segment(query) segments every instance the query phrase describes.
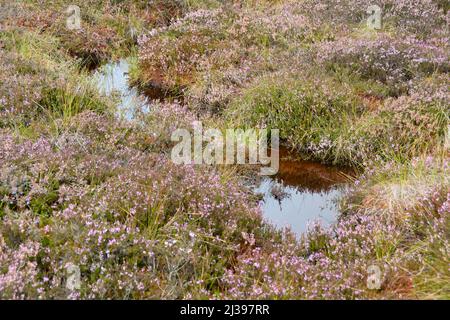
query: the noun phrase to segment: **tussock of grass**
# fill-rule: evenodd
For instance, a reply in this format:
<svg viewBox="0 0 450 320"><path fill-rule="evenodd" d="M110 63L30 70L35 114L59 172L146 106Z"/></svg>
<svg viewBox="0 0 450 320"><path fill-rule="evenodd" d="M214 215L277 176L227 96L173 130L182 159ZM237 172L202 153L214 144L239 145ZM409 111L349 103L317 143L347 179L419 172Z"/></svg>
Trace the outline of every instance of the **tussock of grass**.
<svg viewBox="0 0 450 320"><path fill-rule="evenodd" d="M3 74L4 79L2 91L10 91L8 102L10 106L15 105L13 114L6 110L1 110L7 114L2 120L5 125L24 128L30 125L32 121L44 119L51 121L61 118L68 122L72 116L87 110L103 113L111 111L109 99L101 96L93 85L87 74L79 69L79 61L73 59L59 48L60 40L54 37L26 31L20 32L15 31L3 33L1 39L7 51L4 56L8 58L3 60L5 64ZM19 82L28 81L28 87L23 90L15 90L14 86Z"/></svg>
<svg viewBox="0 0 450 320"><path fill-rule="evenodd" d="M360 23L366 12L361 0L334 0L324 7L315 1L265 0L220 1L207 0L105 1L93 0L81 2L82 30L72 32L65 27L65 8L73 2L62 0L46 5L42 1L8 2L0 24L0 259L0 298L95 298L142 299L155 298L346 299L407 298L446 299L450 298L449 249L450 206L448 65L443 29L445 5L440 2L417 1L425 10L417 10L417 4L390 2L386 9L386 28L381 32L370 31ZM280 129L282 141L304 157L328 163L358 166L363 175L355 180L342 200L340 221L327 230L316 224L298 240L291 233L280 233L262 221L256 196L248 189L238 167L215 167L175 166L168 157L173 143L170 138L174 129L188 128L198 119L214 127L262 127ZM123 55L132 55L130 75L134 83L155 85L184 95L181 102L152 103L152 113L142 114L132 123L114 117L114 100L99 94L86 69ZM71 293L65 288L67 262L80 266L82 286ZM378 290L367 289L368 267L375 264L383 267L382 287ZM148 35L138 44L138 36L143 33Z"/></svg>
<svg viewBox="0 0 450 320"><path fill-rule="evenodd" d="M392 163L371 173L369 178L361 177L362 184L350 193L344 206L348 212L365 211L387 218L392 227L401 231L395 239L383 244L378 250L385 253L388 246L390 252L397 255L396 260L400 256L401 262L396 262L396 274L391 275L394 279L406 273L411 280L409 293L416 297L428 299L447 299L449 292L448 280L450 275L446 261L450 258L449 243L450 222L448 214L448 204L450 185L450 172L448 159L429 156L415 159L409 164L396 164ZM380 260L385 261L391 259L383 253ZM396 290L402 290L402 288L390 288Z"/></svg>
<svg viewBox="0 0 450 320"><path fill-rule="evenodd" d="M412 157L437 150L443 146L450 121L448 107L445 101L438 98L425 99L419 96L375 101L362 96L358 86L351 87L331 78L299 78L291 74L277 74L276 77L265 77L258 79L242 92L241 96L234 101L226 112L232 124L251 127L256 126L263 126L280 129L281 138L291 147L295 148L307 157L334 164L364 166L374 161L395 159L399 161L406 161Z"/></svg>

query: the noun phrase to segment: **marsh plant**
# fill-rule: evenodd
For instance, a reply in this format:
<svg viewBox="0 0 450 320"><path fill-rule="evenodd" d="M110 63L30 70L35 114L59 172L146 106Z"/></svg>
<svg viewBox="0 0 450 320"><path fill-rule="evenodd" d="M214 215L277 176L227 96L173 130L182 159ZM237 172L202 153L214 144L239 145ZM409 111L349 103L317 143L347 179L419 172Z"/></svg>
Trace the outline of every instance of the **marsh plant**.
<svg viewBox="0 0 450 320"><path fill-rule="evenodd" d="M231 165L233 164L270 165L270 167L264 167L260 169L260 175L274 175L278 172L279 166L279 129L274 129L270 130L271 150L269 154L267 138L269 134L265 128L260 130L254 129L243 130L227 129L224 137L219 129L213 129L209 128L204 131L202 122L196 121L192 124L194 129L192 134L186 129L178 129L173 132L171 138L172 141L180 141L173 148L171 154L172 161L177 164L195 164L199 165L204 164L214 165L226 164Z"/></svg>
<svg viewBox="0 0 450 320"><path fill-rule="evenodd" d="M450 224L449 99L448 0L303 0L227 0L85 1L77 3L81 19L67 28L67 19L78 11L66 12L72 1L0 1L0 299L190 299L376 299L449 299ZM279 144L304 159L354 168L340 201L337 222L327 228L315 222L298 238L289 230L277 230L263 219L260 199L252 187L257 171L247 166L255 146L248 143L241 157L246 165L232 164L217 164L221 158L226 163L227 127L264 139L263 150L278 143L275 129L279 129ZM149 112L136 108L132 120L116 117L119 103L113 94L105 94L92 82L92 70L106 61L129 57L131 81L142 93L160 91L159 101L149 101ZM195 151L194 122L215 130L197 140L200 151L195 157L202 162L172 161L171 154L178 143L172 137L186 136L184 152ZM223 158L214 142L214 136L223 142ZM375 5L381 9L381 29L376 16ZM204 166L204 151L210 156Z"/></svg>

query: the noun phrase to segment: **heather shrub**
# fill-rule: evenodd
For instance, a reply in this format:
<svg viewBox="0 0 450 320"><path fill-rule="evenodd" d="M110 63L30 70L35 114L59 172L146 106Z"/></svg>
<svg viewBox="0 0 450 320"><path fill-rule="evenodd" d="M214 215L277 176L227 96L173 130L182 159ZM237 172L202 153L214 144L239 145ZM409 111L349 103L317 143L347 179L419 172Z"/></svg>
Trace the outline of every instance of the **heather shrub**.
<svg viewBox="0 0 450 320"><path fill-rule="evenodd" d="M2 80L0 86L0 98L1 128L9 122L12 117L27 117L25 110L29 111L34 101L38 101L41 97L41 93L44 86L40 78L33 76L33 73L39 73L41 68L37 65L29 62L24 59L20 59L17 54L10 54L0 49L0 57L1 61L0 76ZM20 69L25 70L25 72L20 72ZM46 84L51 86L51 83ZM18 85L20 82L22 85Z"/></svg>
<svg viewBox="0 0 450 320"><path fill-rule="evenodd" d="M0 127L11 126L18 127L29 126L32 121L39 118L53 119L56 117L62 117L67 120L71 116L86 110L95 110L99 112L105 112L109 108L109 104L108 100L103 100L99 94L86 82L80 86L80 84L75 84L72 79L58 79L55 74L32 62L26 61L19 57L12 62L16 65L9 64L2 71L2 77L6 80L1 84L0 93L0 111L2 115L2 119L0 123ZM30 69L23 73L16 70L19 68L27 68L27 64ZM17 82L24 84L28 84L28 87L17 88ZM44 76L47 80L46 82L42 81Z"/></svg>
<svg viewBox="0 0 450 320"><path fill-rule="evenodd" d="M396 3L390 2L382 3L387 21L402 20L412 20L410 16L421 13L440 16L439 24L435 27L432 40L423 40L417 35L408 34L408 27L400 38L385 34L357 36L348 28L332 25L333 19L329 20L313 15L323 10L334 10L337 16L346 17L350 14L355 14L351 21L365 17L367 6L364 1L356 3L349 1L327 4L285 1L273 4L260 3L256 6L242 3L192 11L168 26L154 29L139 40L139 74L134 75L136 81L143 86L163 87L183 94L196 110L221 113L235 96L257 77L284 69L295 70L302 74L316 55L318 64L338 73L347 72L363 81L369 81L368 86L382 86L387 95L396 96L407 93L409 80L439 72L448 72L445 33L439 32L445 28L442 22L443 14L433 1ZM422 6L430 9L418 10ZM402 22L393 25L398 27Z"/></svg>
<svg viewBox="0 0 450 320"><path fill-rule="evenodd" d="M419 1L407 0L396 1L392 0L380 0L376 1L360 0L341 1L337 0L328 1L324 3L311 0L307 0L303 2L302 7L307 15L318 21L336 24L342 27L350 27L365 24L369 15L366 12L369 6L378 5L381 9L382 24L384 29L394 28L398 30L410 32L425 36L431 33L443 33L448 22L447 8L440 1L432 0L421 0Z"/></svg>
<svg viewBox="0 0 450 320"><path fill-rule="evenodd" d="M363 79L376 81L388 86L390 95L399 95L407 92L409 81L416 77L424 77L437 72L449 72L448 54L445 49L447 45L443 40L435 39L424 41L410 37L397 39L383 34L372 39L363 38L359 39L345 37L333 42L327 42L319 44L316 49L318 63L339 74L342 69L347 68Z"/></svg>
<svg viewBox="0 0 450 320"><path fill-rule="evenodd" d="M304 297L309 299L394 298L406 298L423 297L444 298L448 296L448 291L444 290L449 274L444 262L449 258L448 216L447 211L449 181L448 176L448 162L442 162L439 158L415 159L413 166L393 164L366 173L349 191L349 196L343 205L344 213L335 226L327 230L316 224L311 225L310 230L298 244L286 240L282 245L262 246L254 245L240 256L238 266L229 270L223 280L226 291L223 297L258 299L262 298L271 299ZM367 290L367 270L370 265L378 266L382 274L381 288L377 290ZM419 269L426 260L427 266L423 269Z"/></svg>
<svg viewBox="0 0 450 320"><path fill-rule="evenodd" d="M378 3L383 11L383 31L366 30L368 0L327 1L211 0L102 1L92 0L81 2L82 30L70 31L65 27L67 0L49 2L1 2L0 13L0 298L5 299L212 299L365 299L388 298L448 298L450 175L448 158L450 111L449 107L447 38L448 4L440 0L402 1L384 0ZM280 129L282 142L303 157L336 164L358 166L361 176L352 178L339 204L340 214L336 223L327 228L312 222L308 232L297 238L290 230L279 232L263 221L257 195L252 189L256 173L245 166L213 166L175 165L169 158L172 131L182 128L190 130L197 119L210 127ZM117 99L100 94L87 69L93 68L103 61L132 54L131 83L166 94L171 98L135 108L132 120L116 117ZM368 290L369 266L382 268L381 289ZM80 269L80 289L69 289L69 268L74 265Z"/></svg>
<svg viewBox="0 0 450 320"><path fill-rule="evenodd" d="M381 108L375 112L373 116L368 118L369 127L365 129L370 132L371 138L370 138L374 153L382 154L385 158L389 158L395 155L408 158L427 152L432 152L443 146L450 122L450 111L447 104L442 101L437 100L427 101L421 96L412 96L410 97L402 97L395 99L387 100ZM375 150L378 146L379 150Z"/></svg>
<svg viewBox="0 0 450 320"><path fill-rule="evenodd" d="M189 130L192 129L193 122L199 120L188 108L188 107L175 102L176 103L155 103L153 112L146 114L141 114L138 116L141 121L143 127L151 130L152 142L148 147L148 151L166 153L170 151L174 145L174 143L171 139L172 132L180 128Z"/></svg>
<svg viewBox="0 0 450 320"><path fill-rule="evenodd" d="M271 250L256 247L240 256L239 265L233 270L229 270L224 280L227 291L225 295L233 298L240 297L251 299L261 298L270 299L295 299L302 297L309 299L343 299L374 298L377 294L368 291L366 286L367 268L378 260L374 253L380 240L373 236L379 233L387 234L389 238L384 240L394 241L398 234L393 228L382 224L374 218L356 214L331 230L325 230L318 225L311 229L301 244L294 244L281 246L277 245ZM394 293L383 290L384 297L399 297ZM383 268L387 257L380 257L380 264Z"/></svg>
<svg viewBox="0 0 450 320"><path fill-rule="evenodd" d="M335 164L365 166L374 161L387 161L393 158L405 160L426 152L433 152L443 147L450 122L449 98L444 85L446 76L436 76L411 85L411 95L388 99L374 102L359 94L357 89L341 85L333 78L316 77L299 79L291 74L277 74L277 76L260 79L243 91L242 96L235 99L226 112L230 124L246 127L255 127L280 128L280 137L284 143L300 152L305 157Z"/></svg>
<svg viewBox="0 0 450 320"><path fill-rule="evenodd" d="M392 224L397 228L401 227L402 239L398 245L404 252L400 266L409 271L395 282L407 285L409 290L417 296L415 297L441 299L448 297L448 290L445 289L449 274L443 262L448 260L449 250L449 227L447 202L449 186L448 181L449 166L448 159L432 156L427 156L420 158L414 158L408 165L387 164L383 170L378 169L369 172L358 181L364 181L351 192L348 202L352 208L370 205L373 209L384 212L385 216L391 217ZM369 175L370 179L366 179Z"/></svg>
<svg viewBox="0 0 450 320"><path fill-rule="evenodd" d="M5 48L0 50L0 55L2 67L0 74L2 81L0 85L0 112L2 116L0 123L2 127L6 126L20 128L29 127L32 122L40 118L51 120L57 118L62 118L68 121L71 116L87 110L94 110L100 113L108 112L111 108L111 99L101 96L94 87L86 74L78 71L78 63L56 47L61 43L56 38L25 32L7 32L2 35L1 40L5 43Z"/></svg>
<svg viewBox="0 0 450 320"><path fill-rule="evenodd" d="M77 4L80 8L81 20L81 30L71 30L66 27L66 11L69 5L73 5L71 1L62 0L54 2L51 6L43 5L38 1L11 3L2 4L2 11L4 18L0 22L5 30L40 31L59 40L63 48L74 57L78 58L81 62L81 66L91 69L110 58L119 55L129 54L133 51L138 35L144 32L146 28L159 26L168 24L175 17L181 15L189 8L185 0L131 1L104 1L94 0L84 1Z"/></svg>
<svg viewBox="0 0 450 320"><path fill-rule="evenodd" d="M108 43L117 43L119 39L115 36L114 31L109 28L98 28L98 30L93 30L89 23L94 19L88 14L87 8L93 3L87 3L87 7L83 7L80 11L83 15L83 29L70 31L65 25L67 17L65 11L70 3L65 4L61 2L50 8L41 6L37 3L12 3L8 5L10 13L2 23L6 30L11 31L31 31L44 31L46 35L55 36L61 41L61 45L65 47L71 54L81 59L86 66L93 66L111 55L108 51Z"/></svg>
<svg viewBox="0 0 450 320"><path fill-rule="evenodd" d="M233 260L242 238L241 231L251 232L261 224L258 209L246 189L235 180L213 168L197 168L193 166L176 166L165 157L152 154L141 148L144 137L133 124L118 124L113 118L85 112L73 117L70 124L61 123L58 136L43 136L35 141L14 136L6 131L2 133L0 165L2 176L1 203L1 263L3 269L16 249L20 251L8 268L2 270L0 285L3 298L42 298L46 297L75 298L109 298L180 297L188 293L191 287L199 291L197 281L202 280L201 290L213 291L217 286L217 280ZM82 289L71 293L66 289L66 266L70 262L81 267ZM16 281L27 278L19 285Z"/></svg>
<svg viewBox="0 0 450 320"><path fill-rule="evenodd" d="M234 95L238 93L247 82L261 74L278 69L288 57L293 57L300 46L332 37L326 29L318 29L316 25L301 14L298 4L288 2L278 4L266 5L256 8L238 4L211 9L203 9L191 12L166 27L154 29L139 40L139 65L141 72L138 78L142 85L154 86L159 85L184 91L185 96L198 108L210 111L221 111Z"/></svg>

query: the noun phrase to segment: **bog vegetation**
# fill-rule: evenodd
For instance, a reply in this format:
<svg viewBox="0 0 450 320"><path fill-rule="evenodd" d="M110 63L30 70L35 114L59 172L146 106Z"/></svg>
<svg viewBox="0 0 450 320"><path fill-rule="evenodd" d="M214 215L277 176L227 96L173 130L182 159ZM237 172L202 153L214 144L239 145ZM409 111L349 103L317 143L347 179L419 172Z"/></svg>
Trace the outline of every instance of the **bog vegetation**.
<svg viewBox="0 0 450 320"><path fill-rule="evenodd" d="M81 30L67 29L65 10L73 1L0 1L0 298L106 298L110 299L169 298L307 299L450 298L450 218L450 120L448 24L448 1L436 0L301 0L230 0L80 1ZM304 158L331 164L355 167L360 173L341 200L339 221L329 229L314 224L299 240L289 232L277 231L262 220L258 199L246 182L249 170L232 166L203 166L175 165L170 161L171 132L179 128L190 128L196 119L218 127L280 129L282 143ZM137 110L132 121L117 116L117 98L100 93L92 80L91 70L110 60L127 57L132 64L131 83L145 92L156 88L165 93L165 99L153 103L148 114ZM379 31L366 28L367 8L375 3L382 9L383 25ZM67 289L67 265L79 265L81 277L80 289ZM382 269L381 287L367 288L368 269L373 264Z"/></svg>

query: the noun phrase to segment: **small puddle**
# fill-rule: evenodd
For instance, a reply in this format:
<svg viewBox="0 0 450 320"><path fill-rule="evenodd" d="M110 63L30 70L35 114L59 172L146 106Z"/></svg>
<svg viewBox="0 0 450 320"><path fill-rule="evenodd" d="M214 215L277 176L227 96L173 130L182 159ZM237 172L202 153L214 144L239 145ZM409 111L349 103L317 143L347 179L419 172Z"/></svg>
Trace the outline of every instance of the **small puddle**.
<svg viewBox="0 0 450 320"><path fill-rule="evenodd" d="M117 94L119 100L118 109L117 111L119 116L123 116L129 120L133 119L134 113L137 109L147 112L150 104L148 99L139 93L137 89L129 86L129 72L130 66L127 60L123 59L116 62L110 62L102 66L97 70L95 72L93 76L95 82L100 92L107 95Z"/></svg>
<svg viewBox="0 0 450 320"><path fill-rule="evenodd" d="M342 193L343 188L348 181L346 174L352 174L347 170L341 170L335 167L323 165L316 162L299 160L295 157L285 148L280 148L280 165L279 172L275 177L264 177L255 191L264 195L261 204L265 220L281 229L288 227L298 236L307 231L309 223L319 220L323 225L328 226L336 221L338 214L338 209L336 201ZM165 98L164 92L155 86L154 91L141 93L135 88L129 86L129 78L128 74L130 66L127 60L123 59L116 62L111 62L100 67L94 74L94 80L100 91L106 95L117 94L119 101L117 113L129 120L133 119L136 110L149 111L151 100Z"/></svg>
<svg viewBox="0 0 450 320"><path fill-rule="evenodd" d="M323 226L329 226L335 222L338 216L338 209L337 200L342 193L352 171L324 165L316 162L300 160L291 155L287 149L280 148L280 165L279 172L276 176L263 178L255 192L263 194L261 205L265 220L281 229L288 227L298 236L306 232L309 224L318 220Z"/></svg>

